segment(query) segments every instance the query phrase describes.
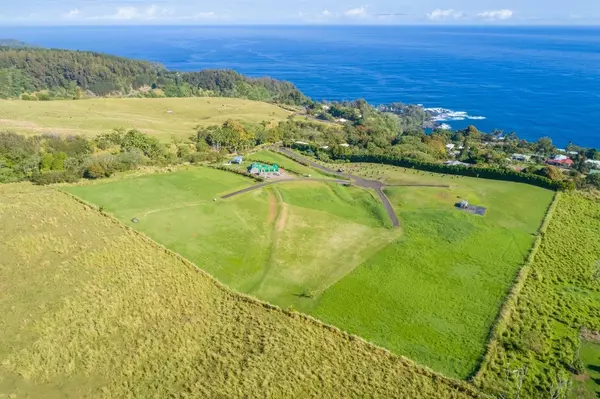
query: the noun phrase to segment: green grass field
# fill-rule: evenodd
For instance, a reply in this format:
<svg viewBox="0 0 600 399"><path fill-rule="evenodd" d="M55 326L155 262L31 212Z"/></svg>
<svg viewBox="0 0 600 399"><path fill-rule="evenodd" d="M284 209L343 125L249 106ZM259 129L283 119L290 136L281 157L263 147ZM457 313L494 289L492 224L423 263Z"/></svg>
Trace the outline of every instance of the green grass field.
<svg viewBox="0 0 600 399"><path fill-rule="evenodd" d="M575 382L576 393L585 392L587 396L580 395L579 397L588 398L595 398L600 397L600 342L584 341L580 351L580 356L585 368L585 374L579 380Z"/></svg>
<svg viewBox="0 0 600 399"><path fill-rule="evenodd" d="M212 201L216 197L251 184L252 180L233 174L208 168L191 168L187 171L66 188L69 192L100 206L126 223L139 229L162 244L186 257L234 289L253 295L285 308L289 306L308 311L326 288L338 281L396 237L400 232L388 229L384 211L372 194L358 188L318 182L293 182L249 193L227 200ZM134 217L139 219L139 225L130 221Z"/></svg>
<svg viewBox="0 0 600 399"><path fill-rule="evenodd" d="M7 130L29 134L51 133L62 134L79 134L91 136L108 132L115 128L136 129L155 136L164 141L168 141L171 137L186 138L193 134L194 127L198 125L206 126L223 123L226 119L237 119L248 122L275 121L285 120L292 113L274 105L247 100L230 98L171 98L153 99L131 98L100 98L96 99L53 101L18 101L0 100L0 130Z"/></svg>
<svg viewBox="0 0 600 399"><path fill-rule="evenodd" d="M450 188L397 187L386 190L401 220L401 229L391 230L384 210L372 193L355 187L345 187L331 183L286 183L225 200L211 201L218 194L231 191L250 183L247 179L225 172L200 168L168 175L156 175L113 182L71 187L69 191L105 209L127 223L134 216L141 220L134 227L186 257L231 287L284 307L293 307L451 376L465 378L475 370L484 352L487 336L517 272L526 257L553 193L536 187L506 182L406 172L399 168L361 165L363 174L396 182L450 184ZM463 198L489 209L485 218L455 210L454 203Z"/></svg>
<svg viewBox="0 0 600 399"><path fill-rule="evenodd" d="M0 398L241 398L245 397L386 398L449 398L462 399L479 397L467 383L450 380L339 331L296 313L285 312L228 290L191 264L109 217L52 188L17 184L0 186ZM132 193L151 201L154 208L175 205L184 201L198 201L198 190L204 199L232 185L247 184L237 176L224 174L197 177L191 172L166 176L159 190L145 193L144 180L155 176L126 180L134 187L128 191L117 183L93 186L116 191L111 198L126 201L137 214L145 209L136 208ZM177 178L189 185L188 192L171 193L175 201L168 202L169 194L161 191L178 186ZM197 231L206 230L212 226L198 226Z"/></svg>
<svg viewBox="0 0 600 399"><path fill-rule="evenodd" d="M474 371L483 353L487 336L514 278L533 242L534 237L552 197L553 192L526 185L471 178L458 178L377 165L364 164L346 168L372 178L379 178L390 183L414 183L449 184L450 188L395 187L384 190L396 209L405 233L401 239L389 245L343 280L327 291L313 313L316 317L355 333L360 332L367 339L417 360L449 375L465 378ZM488 207L486 217L475 216L455 209L454 203L466 198L471 203Z"/></svg>

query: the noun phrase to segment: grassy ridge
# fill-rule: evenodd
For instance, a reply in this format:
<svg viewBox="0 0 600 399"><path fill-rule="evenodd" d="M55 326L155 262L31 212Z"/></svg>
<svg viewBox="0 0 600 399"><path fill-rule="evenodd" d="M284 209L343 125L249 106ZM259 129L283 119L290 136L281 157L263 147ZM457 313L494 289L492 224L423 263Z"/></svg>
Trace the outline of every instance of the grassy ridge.
<svg viewBox="0 0 600 399"><path fill-rule="evenodd" d="M291 113L277 106L265 103L247 100L230 98L160 98L153 99L122 98L102 98L85 100L42 101L36 102L0 100L0 130L4 129L20 133L35 134L45 133L95 135L105 133L115 128L136 129L148 134L154 135L166 142L173 136L177 138L187 138L194 133L194 127L198 125L205 126L221 124L228 119L237 119L248 122L277 121L285 120Z"/></svg>
<svg viewBox="0 0 600 399"><path fill-rule="evenodd" d="M0 269L0 358L0 395L23 397L129 397L162 398L174 395L184 397L330 397L459 398L473 398L477 395L465 383L449 380L417 367L410 362L298 314L290 314L227 290L186 261L111 219L57 191L26 185L0 186L0 253L4 254Z"/></svg>

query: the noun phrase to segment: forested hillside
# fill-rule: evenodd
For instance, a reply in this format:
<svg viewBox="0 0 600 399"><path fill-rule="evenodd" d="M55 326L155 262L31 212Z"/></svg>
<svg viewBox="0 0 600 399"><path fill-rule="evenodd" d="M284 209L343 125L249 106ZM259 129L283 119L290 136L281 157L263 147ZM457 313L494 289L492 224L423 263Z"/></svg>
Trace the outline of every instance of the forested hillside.
<svg viewBox="0 0 600 399"><path fill-rule="evenodd" d="M92 52L0 46L0 98L12 99L19 98L26 100L75 99L90 96L188 97L197 96L216 96L235 97L289 104L303 104L309 101L293 84L268 78L249 78L231 70L205 70L197 72L180 72L170 71L160 65L144 61L134 60Z"/></svg>

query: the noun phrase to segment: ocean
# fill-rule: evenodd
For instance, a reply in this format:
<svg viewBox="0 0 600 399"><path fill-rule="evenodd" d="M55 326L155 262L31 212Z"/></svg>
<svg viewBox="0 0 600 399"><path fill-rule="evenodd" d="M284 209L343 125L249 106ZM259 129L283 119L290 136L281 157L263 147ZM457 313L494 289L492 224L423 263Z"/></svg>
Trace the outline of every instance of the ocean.
<svg viewBox="0 0 600 399"><path fill-rule="evenodd" d="M578 145L600 147L600 28L530 27L488 27L262 26L235 26L187 27L0 27L0 37L18 39L46 47L90 50L163 63L169 69L191 71L206 68L230 68L251 76L268 76L293 82L306 94L314 99L345 100L363 98L374 104L397 102L422 104L426 107L441 107L448 110L442 121L453 128L462 128L472 123L484 132L498 129L516 132L520 137L533 140L543 136L550 136L559 147L571 141Z"/></svg>

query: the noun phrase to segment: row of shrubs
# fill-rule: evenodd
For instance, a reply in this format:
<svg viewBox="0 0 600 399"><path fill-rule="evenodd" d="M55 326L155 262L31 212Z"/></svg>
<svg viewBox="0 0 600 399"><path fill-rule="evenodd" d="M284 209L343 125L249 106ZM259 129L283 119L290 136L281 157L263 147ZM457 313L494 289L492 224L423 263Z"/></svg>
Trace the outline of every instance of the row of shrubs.
<svg viewBox="0 0 600 399"><path fill-rule="evenodd" d="M240 175L251 178L259 182L263 182L265 180L263 177L252 174L244 170L237 169L231 168L221 165L210 165L210 167L216 169L234 173Z"/></svg>
<svg viewBox="0 0 600 399"><path fill-rule="evenodd" d="M428 162L388 155L355 154L339 155L335 156L332 152L332 159L343 160L349 162L379 163L384 164L433 172L497 180L510 181L524 183L557 191L571 190L575 188L574 184L571 180L558 181L554 181L546 177L527 173L520 172L510 169L491 167L452 165ZM306 150L306 145L295 147L301 150Z"/></svg>

